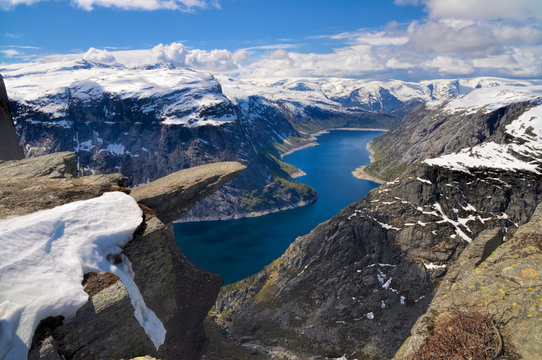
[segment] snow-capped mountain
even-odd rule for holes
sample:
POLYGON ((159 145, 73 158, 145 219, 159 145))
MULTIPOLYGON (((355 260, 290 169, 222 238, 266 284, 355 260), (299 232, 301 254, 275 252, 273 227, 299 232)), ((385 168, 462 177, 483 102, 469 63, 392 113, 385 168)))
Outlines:
POLYGON ((499 169, 509 171, 525 170, 542 175, 542 86, 534 86, 529 88, 503 87, 477 90, 449 102, 444 106, 444 110, 452 113, 471 114, 479 112, 488 113, 507 106, 513 103, 528 102, 527 108, 521 115, 503 126, 500 136, 472 147, 461 149, 460 151, 434 158, 425 160, 426 164, 445 167, 466 172, 474 168, 499 169))
MULTIPOLYGON (((141 184, 180 169, 213 161, 236 160, 249 165, 249 169, 221 193, 206 201, 219 203, 224 212, 218 212, 218 217, 230 217, 245 212, 240 200, 248 194, 288 175, 276 160, 280 153, 308 141, 310 133, 332 127, 391 128, 419 102, 428 102, 434 107, 455 96, 468 93, 471 89, 509 85, 531 86, 529 82, 504 79, 433 80, 416 83, 399 81, 371 81, 333 78, 263 79, 241 79, 195 71, 165 63, 150 65, 126 66, 117 62, 99 63, 79 58, 56 62, 4 65, 0 70, 4 77, 20 141, 28 157, 66 150, 77 152, 80 173, 121 172, 127 177, 127 185, 141 184)), ((195 207, 196 217, 205 217, 205 210, 195 207)), ((294 202, 309 200, 294 197, 294 202)), ((257 212, 265 209, 250 209, 257 212)))

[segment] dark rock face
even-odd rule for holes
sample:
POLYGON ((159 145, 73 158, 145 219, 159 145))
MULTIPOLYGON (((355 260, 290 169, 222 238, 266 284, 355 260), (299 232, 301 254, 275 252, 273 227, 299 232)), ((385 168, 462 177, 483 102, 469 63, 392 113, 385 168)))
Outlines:
MULTIPOLYGON (((141 189, 133 189, 134 195, 139 201, 157 207, 153 209, 143 205, 145 220, 124 249, 135 273, 134 279, 148 307, 152 309, 165 326, 167 332, 165 342, 157 351, 134 316, 134 310, 125 287, 118 278, 104 274, 94 274, 86 279, 86 289, 90 300, 77 313, 74 319, 64 319, 62 326, 57 323, 42 334, 29 353, 29 359, 117 359, 151 355, 164 359, 196 359, 200 357, 207 343, 202 321, 216 299, 222 280, 219 276, 198 268, 180 250, 175 240, 171 222, 165 224, 161 219, 168 220, 169 210, 181 215, 192 205, 243 171, 244 166, 238 163, 220 164, 210 164, 199 168, 183 170, 157 182, 144 185, 141 189), (157 198, 162 199, 158 205, 151 201, 157 198)), ((36 158, 2 163, 0 167, 0 188, 3 196, 0 205, 0 216, 19 215, 101 195, 103 192, 116 190, 131 191, 120 187, 121 174, 87 176, 79 178, 74 177, 76 157, 71 153, 58 153, 36 158), (27 202, 18 201, 25 197, 27 202)))
POLYGON ((14 126, 6 90, 2 76, 0 74, 0 160, 16 160, 25 158, 21 147, 18 144, 16 131, 14 126))
POLYGON ((421 104, 407 114, 399 125, 371 142, 371 146, 375 152, 376 161, 370 164, 365 170, 372 175, 387 180, 391 180, 407 167, 418 160, 436 157, 440 155, 455 152, 465 148, 474 146, 485 141, 502 139, 504 135, 503 128, 510 120, 518 117, 527 107, 529 103, 525 102, 509 105, 488 113, 478 112, 466 115, 461 113, 451 114, 443 110, 444 105, 434 109, 427 108, 425 104, 421 104))
POLYGON ((515 223, 526 223, 542 198, 542 184, 540 176, 530 172, 475 171, 470 174, 420 163, 395 180, 372 191, 365 199, 348 207, 336 216, 295 241, 284 255, 255 276, 223 289, 216 304, 214 320, 227 331, 234 341, 261 346, 268 350, 282 347, 302 358, 316 356, 364 358, 391 358, 401 345, 419 316, 424 313, 442 276, 469 242, 486 228, 516 229, 515 223))
MULTIPOLYGON (((271 199, 275 205, 253 209, 245 206, 253 191, 261 191, 267 186, 275 187, 278 180, 293 181, 277 161, 280 153, 307 142, 310 133, 329 127, 389 127, 397 123, 399 117, 357 107, 345 108, 337 104, 336 108, 315 104, 310 106, 274 101, 255 94, 237 105, 226 99, 218 82, 211 77, 208 87, 197 91, 199 85, 154 96, 140 98, 122 96, 105 91, 99 84, 75 83, 54 96, 47 96, 32 102, 11 102, 21 142, 28 157, 61 151, 76 152, 79 175, 119 172, 124 175, 127 187, 143 184, 182 169, 214 162, 237 161, 247 166, 246 171, 212 197, 196 206, 187 216, 192 220, 242 217, 251 213, 291 207, 314 201, 315 197, 304 184, 301 192, 295 190, 300 185, 287 185, 297 193, 289 200, 277 196, 271 199), (197 99, 211 95, 225 100, 216 105, 189 110, 201 118, 229 118, 231 122, 215 125, 164 125, 162 110, 180 99, 197 99), (63 110, 53 115, 41 110, 44 105, 60 106, 63 110), (83 85, 91 89, 85 90, 83 85)), ((167 110, 167 117, 181 118, 192 114, 167 110)))

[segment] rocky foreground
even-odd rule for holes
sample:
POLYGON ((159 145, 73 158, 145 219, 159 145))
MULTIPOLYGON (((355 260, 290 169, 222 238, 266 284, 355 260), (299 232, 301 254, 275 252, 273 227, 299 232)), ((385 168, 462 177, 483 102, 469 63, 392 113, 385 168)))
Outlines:
POLYGON ((130 189, 122 187, 122 176, 118 174, 76 177, 76 156, 72 153, 59 153, 41 157, 0 163, 0 218, 31 213, 41 209, 49 209, 69 202, 96 197, 108 191, 123 191, 129 193, 137 200, 144 213, 144 219, 132 239, 124 248, 123 253, 131 262, 135 275, 134 279, 147 305, 158 316, 167 331, 165 341, 157 350, 134 316, 134 310, 125 286, 116 275, 109 273, 87 273, 82 281, 90 300, 77 313, 75 318, 50 317, 43 320, 36 330, 28 359, 117 359, 148 355, 171 359, 196 359, 200 357, 206 343, 202 322, 214 302, 222 281, 220 277, 199 268, 183 255, 174 237, 171 221, 188 210, 191 206, 237 176, 246 167, 237 163, 219 163, 183 170, 138 188, 130 189))

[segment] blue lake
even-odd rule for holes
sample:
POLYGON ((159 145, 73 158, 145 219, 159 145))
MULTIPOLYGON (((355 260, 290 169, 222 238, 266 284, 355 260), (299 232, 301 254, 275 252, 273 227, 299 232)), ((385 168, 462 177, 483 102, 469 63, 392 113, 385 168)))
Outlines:
POLYGON ((318 199, 315 203, 305 206, 259 217, 234 220, 181 223, 175 224, 175 236, 183 252, 197 265, 207 270, 220 274, 225 280, 224 284, 232 283, 254 274, 283 254, 296 237, 307 234, 318 224, 332 217, 349 204, 360 200, 372 189, 379 185, 370 181, 357 179, 351 173, 355 168, 369 163, 369 153, 366 149, 366 143, 382 133, 375 131, 358 131, 334 130, 318 137, 318 146, 309 147, 285 156, 283 160, 303 170, 308 175, 295 179, 313 187, 318 192, 318 199))

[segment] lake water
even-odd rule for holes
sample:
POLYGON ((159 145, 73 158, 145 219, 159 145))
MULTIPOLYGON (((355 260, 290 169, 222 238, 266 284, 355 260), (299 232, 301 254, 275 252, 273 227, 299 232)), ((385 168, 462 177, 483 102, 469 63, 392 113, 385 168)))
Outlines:
POLYGON ((334 130, 318 137, 318 146, 309 147, 285 156, 283 160, 303 170, 308 175, 295 179, 313 187, 318 192, 318 199, 315 203, 298 208, 258 217, 233 220, 184 223, 175 223, 175 236, 183 252, 197 265, 207 270, 220 274, 225 280, 224 284, 235 282, 256 273, 281 255, 297 237, 308 233, 318 224, 332 217, 349 204, 360 200, 372 189, 379 185, 370 181, 357 179, 351 173, 355 168, 369 163, 369 153, 366 149, 366 143, 382 133, 375 131, 358 131, 334 130))

